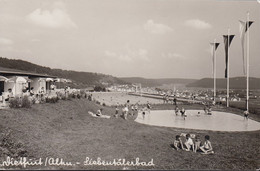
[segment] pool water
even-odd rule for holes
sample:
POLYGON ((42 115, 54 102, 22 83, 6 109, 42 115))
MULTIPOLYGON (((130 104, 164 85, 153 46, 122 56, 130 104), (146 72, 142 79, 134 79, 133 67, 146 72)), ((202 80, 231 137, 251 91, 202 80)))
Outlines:
POLYGON ((156 110, 150 112, 150 115, 147 111, 144 118, 141 112, 138 113, 138 116, 135 121, 139 123, 150 125, 159 126, 171 127, 191 129, 207 130, 218 131, 251 131, 260 130, 260 123, 256 121, 249 119, 247 120, 243 117, 235 114, 223 112, 216 111, 212 111, 212 115, 205 114, 203 110, 186 110, 187 117, 184 121, 184 116, 176 115, 174 110, 156 110), (200 115, 197 113, 200 112, 200 115))

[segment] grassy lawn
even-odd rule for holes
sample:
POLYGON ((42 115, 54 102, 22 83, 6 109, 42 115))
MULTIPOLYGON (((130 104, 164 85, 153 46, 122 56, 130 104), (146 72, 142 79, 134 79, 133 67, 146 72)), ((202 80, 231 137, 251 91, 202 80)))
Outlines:
MULTIPOLYGON (((42 104, 34 105, 29 109, 12 109, 0 111, 0 131, 4 133, 7 129, 11 131, 11 137, 15 143, 21 144, 26 151, 29 158, 45 158, 47 157, 62 158, 66 161, 77 162, 83 163, 86 157, 96 160, 99 156, 102 160, 112 161, 119 158, 133 161, 138 157, 142 161, 149 162, 152 158, 155 166, 151 167, 140 166, 136 167, 128 167, 128 169, 209 169, 218 170, 216 169, 236 170, 254 170, 260 167, 260 150, 259 145, 260 135, 260 131, 248 132, 222 132, 160 127, 139 124, 133 121, 134 118, 127 120, 112 117, 109 119, 95 118, 86 113, 89 111, 95 111, 102 106, 84 99, 74 99, 70 101, 60 101, 55 104, 42 104), (173 141, 176 135, 181 133, 192 133, 198 135, 203 139, 206 134, 210 135, 215 154, 213 155, 204 155, 197 153, 182 151, 178 151, 171 149, 170 145, 173 141)), ((26 169, 123 169, 123 166, 86 166, 80 164, 75 166, 41 166, 29 167, 26 169)), ((174 105, 154 105, 153 109, 173 109, 174 105)), ((103 113, 107 115, 114 115, 114 108, 104 107, 103 113)), ((6 156, 2 150, 0 155, 0 161, 3 161, 6 156)), ((198 105, 185 106, 186 109, 191 108, 202 108, 198 105)), ((259 115, 252 116, 255 120, 259 120, 259 115)), ((234 109, 233 113, 243 113, 234 109)), ((227 110, 221 107, 214 110, 227 110)), ((1 134, 1 142, 3 139, 3 134, 1 134)))

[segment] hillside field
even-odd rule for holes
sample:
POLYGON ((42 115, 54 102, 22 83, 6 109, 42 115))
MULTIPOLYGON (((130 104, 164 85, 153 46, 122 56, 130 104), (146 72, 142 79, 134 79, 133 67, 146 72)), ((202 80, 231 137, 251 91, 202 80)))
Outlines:
MULTIPOLYGON (((102 106, 86 99, 72 99, 74 100, 60 101, 55 104, 42 104, 34 105, 29 109, 12 109, 0 111, 1 148, 0 161, 3 161, 7 155, 14 156, 11 149, 6 147, 3 142, 7 135, 5 132, 10 132, 8 141, 12 140, 13 144, 19 144, 25 149, 27 158, 44 158, 48 157, 61 158, 66 161, 77 162, 81 163, 74 166, 33 166, 20 169, 174 169, 202 169, 213 170, 217 169, 234 170, 254 170, 260 167, 259 158, 259 145, 260 131, 246 132, 220 132, 197 130, 191 130, 152 126, 144 125, 134 122, 136 115, 126 120, 113 117, 114 112, 114 108, 103 106, 104 110, 104 114, 113 116, 109 119, 96 118, 89 115, 88 111, 94 112, 102 106), (173 142, 175 136, 181 133, 190 133, 198 135, 202 138, 207 134, 211 136, 211 140, 215 153, 214 155, 204 155, 197 153, 173 150, 170 146, 173 142), (138 166, 125 168, 121 166, 84 166, 83 162, 88 157, 94 160, 100 157, 104 160, 113 161, 113 159, 124 159, 132 161, 139 157, 141 161, 150 161, 153 159, 154 166, 138 166)), ((173 105, 155 105, 153 109, 174 109, 173 105)), ((202 108, 198 105, 184 106, 186 109, 197 108, 202 108)), ((260 120, 258 115, 251 116, 259 121, 260 120)), ((226 110, 221 108, 217 110, 226 110)), ((237 113, 239 111, 232 111, 237 113)))

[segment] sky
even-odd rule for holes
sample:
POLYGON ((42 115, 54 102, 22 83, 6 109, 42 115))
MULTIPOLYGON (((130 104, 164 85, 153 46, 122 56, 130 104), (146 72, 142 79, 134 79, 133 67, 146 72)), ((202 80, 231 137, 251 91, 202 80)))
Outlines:
POLYGON ((198 79, 212 76, 212 59, 210 43, 215 41, 221 43, 216 52, 217 70, 216 74, 218 78, 224 78, 225 60, 223 35, 228 34, 228 28, 231 34, 236 34, 230 46, 230 77, 243 76, 243 67, 242 48, 239 29, 239 20, 246 21, 248 10, 250 19, 254 21, 249 30, 250 40, 250 76, 260 78, 260 0, 238 0, 234 1, 228 0, 0 0, 0 56, 12 59, 22 59, 40 65, 55 68, 70 70, 101 73, 119 77, 171 78, 191 78, 198 79))

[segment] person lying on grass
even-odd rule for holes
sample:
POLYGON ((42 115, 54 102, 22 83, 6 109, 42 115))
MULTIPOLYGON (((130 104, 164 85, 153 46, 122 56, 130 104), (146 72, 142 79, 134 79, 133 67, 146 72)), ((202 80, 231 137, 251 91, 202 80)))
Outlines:
POLYGON ((111 117, 107 115, 103 115, 102 113, 103 109, 102 108, 96 111, 98 112, 95 114, 89 111, 88 113, 92 116, 94 117, 105 118, 109 118, 111 117))
POLYGON ((213 154, 214 153, 210 140, 209 142, 210 136, 208 135, 205 136, 205 141, 203 145, 203 146, 200 147, 200 151, 201 149, 203 153, 201 154, 213 154))
POLYGON ((176 150, 183 149, 184 149, 183 146, 183 145, 180 135, 176 135, 176 139, 174 140, 174 144, 173 144, 176 150))
POLYGON ((102 108, 98 110, 97 111, 96 116, 101 116, 102 114, 103 109, 102 108))
POLYGON ((186 136, 186 140, 184 144, 186 148, 186 151, 190 151, 192 147, 194 153, 195 151, 194 144, 192 139, 191 138, 190 134, 187 134, 186 136))

